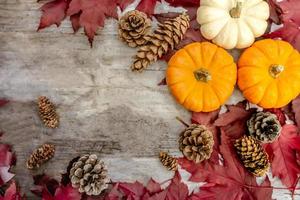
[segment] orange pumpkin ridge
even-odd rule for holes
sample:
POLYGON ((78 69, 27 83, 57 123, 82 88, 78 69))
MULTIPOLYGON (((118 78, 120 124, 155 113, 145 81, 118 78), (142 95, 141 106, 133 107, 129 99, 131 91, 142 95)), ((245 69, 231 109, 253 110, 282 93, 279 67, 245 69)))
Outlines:
POLYGON ((179 103, 183 105, 186 109, 197 112, 209 112, 217 109, 222 105, 223 105, 233 92, 236 81, 237 71, 236 66, 232 57, 229 53, 220 47, 208 42, 194 42, 177 51, 170 60, 166 72, 166 78, 169 89, 172 94, 179 103))

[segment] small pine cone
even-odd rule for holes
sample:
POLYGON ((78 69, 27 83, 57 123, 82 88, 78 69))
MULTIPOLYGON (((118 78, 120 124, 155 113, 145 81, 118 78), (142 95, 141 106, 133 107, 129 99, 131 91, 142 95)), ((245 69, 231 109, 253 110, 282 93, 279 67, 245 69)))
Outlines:
POLYGON ((253 137, 249 136, 244 136, 241 138, 236 140, 234 144, 237 153, 241 161, 247 170, 251 173, 256 176, 262 176, 269 170, 270 166, 269 160, 267 154, 262 147, 253 137))
POLYGON ((279 135, 281 130, 281 126, 279 121, 278 120, 276 115, 269 112, 258 112, 254 114, 253 114, 251 118, 247 121, 248 131, 249 129, 249 135, 261 142, 266 143, 273 142, 279 135))
POLYGON ((88 195, 98 195, 108 188, 108 183, 109 185, 110 180, 107 175, 107 170, 103 162, 104 161, 99 160, 95 154, 90 154, 92 155, 85 155, 79 158, 78 162, 74 162, 70 171, 70 176, 69 176, 71 180, 72 186, 73 187, 78 189, 80 193, 85 193, 88 195))
POLYGON ((169 153, 164 152, 160 152, 159 157, 160 160, 164 167, 165 166, 168 170, 172 171, 176 171, 178 168, 178 163, 177 159, 169 155, 167 154, 169 153))
POLYGON ((147 16, 146 14, 137 10, 126 12, 125 15, 120 18, 119 23, 119 35, 120 39, 127 43, 129 47, 135 47, 143 45, 147 42, 145 36, 148 35, 151 29, 151 21, 147 16))
POLYGON ((213 151, 213 148, 214 142, 212 133, 203 125, 193 124, 192 124, 182 132, 179 138, 179 148, 187 159, 195 161, 197 163, 199 163, 207 159, 209 159, 213 151))
POLYGON ((48 98, 44 96, 40 96, 38 99, 39 114, 41 119, 46 127, 53 128, 54 128, 58 127, 59 123, 59 117, 56 112, 55 106, 54 105, 48 98))
POLYGON ((173 50, 175 46, 182 40, 184 35, 189 27, 189 17, 185 12, 177 17, 166 21, 162 24, 159 24, 157 29, 155 30, 153 34, 149 35, 147 39, 149 41, 145 45, 141 46, 136 55, 132 68, 133 71, 141 71, 148 67, 152 63, 156 61, 160 58, 170 50, 173 50))
POLYGON ((53 157, 55 152, 55 146, 51 144, 44 144, 38 148, 30 155, 29 159, 28 159, 26 164, 28 169, 32 169, 39 168, 41 164, 45 163, 47 161, 53 157))

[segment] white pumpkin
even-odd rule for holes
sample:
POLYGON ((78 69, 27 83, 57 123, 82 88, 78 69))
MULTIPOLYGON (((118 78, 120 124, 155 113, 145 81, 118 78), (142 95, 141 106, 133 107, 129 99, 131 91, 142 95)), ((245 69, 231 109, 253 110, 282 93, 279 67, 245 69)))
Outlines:
POLYGON ((264 34, 266 30, 268 25, 267 20, 270 14, 269 7, 268 3, 263 0, 201 0, 201 4, 197 11, 197 22, 201 25, 200 29, 203 36, 207 39, 222 47, 227 49, 238 48, 245 48, 251 46, 255 40, 255 38, 260 36, 264 34))

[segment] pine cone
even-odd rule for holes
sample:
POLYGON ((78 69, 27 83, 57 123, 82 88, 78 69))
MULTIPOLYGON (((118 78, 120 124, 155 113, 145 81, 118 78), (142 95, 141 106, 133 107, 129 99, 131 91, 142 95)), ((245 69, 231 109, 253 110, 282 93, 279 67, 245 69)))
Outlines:
POLYGON ((159 156, 160 160, 164 167, 165 166, 168 170, 172 171, 176 171, 178 168, 178 163, 177 159, 169 155, 167 154, 169 153, 164 152, 160 152, 159 156))
POLYGON ((241 138, 236 140, 234 144, 237 153, 241 161, 247 170, 251 173, 256 176, 263 176, 269 169, 270 165, 267 153, 266 153, 262 147, 253 137, 249 136, 244 136, 241 138))
POLYGON ((71 180, 72 186, 73 187, 78 189, 80 193, 85 193, 88 195, 98 195, 106 189, 108 188, 108 184, 110 180, 107 176, 107 170, 105 166, 104 165, 103 161, 100 161, 95 154, 90 154, 92 155, 85 155, 80 158, 77 162, 74 162, 72 167, 70 171, 70 176, 69 176, 71 180))
POLYGON ((174 49, 175 45, 181 41, 189 26, 189 16, 184 13, 177 17, 166 21, 162 24, 159 24, 157 29, 155 30, 153 34, 149 35, 147 39, 149 41, 145 45, 141 46, 136 55, 135 60, 132 66, 132 71, 141 71, 149 66, 148 65, 154 62, 159 58, 170 50, 174 49))
POLYGON ((276 115, 269 112, 258 112, 254 114, 253 114, 251 118, 247 121, 248 131, 249 129, 249 135, 258 140, 264 143, 273 142, 279 135, 281 130, 281 126, 279 120, 278 122, 277 117, 276 115))
POLYGON ((188 160, 192 160, 198 163, 210 158, 213 148, 214 142, 212 133, 203 125, 193 124, 192 124, 182 132, 179 139, 179 148, 188 160))
POLYGON ((119 21, 119 37, 124 41, 131 47, 135 47, 140 46, 146 43, 146 39, 145 36, 150 33, 151 27, 151 21, 147 16, 146 14, 137 10, 133 10, 126 13, 119 21))
POLYGON ((40 96, 38 99, 38 104, 40 117, 42 120, 45 126, 50 128, 54 128, 58 127, 59 123, 59 117, 56 112, 55 106, 54 105, 48 98, 44 96, 40 96))
POLYGON ((55 152, 55 146, 51 144, 44 144, 38 148, 30 155, 29 159, 28 159, 26 164, 28 169, 32 169, 39 168, 41 164, 45 163, 47 161, 53 157, 55 152))

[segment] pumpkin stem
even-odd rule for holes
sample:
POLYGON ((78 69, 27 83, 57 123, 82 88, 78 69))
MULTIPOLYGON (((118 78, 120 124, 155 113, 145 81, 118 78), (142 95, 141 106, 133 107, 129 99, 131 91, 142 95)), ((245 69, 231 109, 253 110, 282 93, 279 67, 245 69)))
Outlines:
POLYGON ((195 71, 194 70, 194 75, 195 77, 198 81, 207 82, 211 80, 212 78, 212 77, 208 70, 203 68, 201 68, 199 69, 195 71))
POLYGON ((284 66, 282 65, 274 64, 270 66, 269 71, 270 75, 274 78, 277 78, 280 74, 280 73, 284 71, 284 66))
POLYGON ((236 7, 232 8, 229 12, 230 12, 230 16, 233 18, 239 18, 241 14, 243 2, 241 1, 237 1, 236 7))
POLYGON ((184 126, 189 127, 189 124, 187 123, 179 117, 177 116, 176 115, 176 119, 184 125, 184 126))

